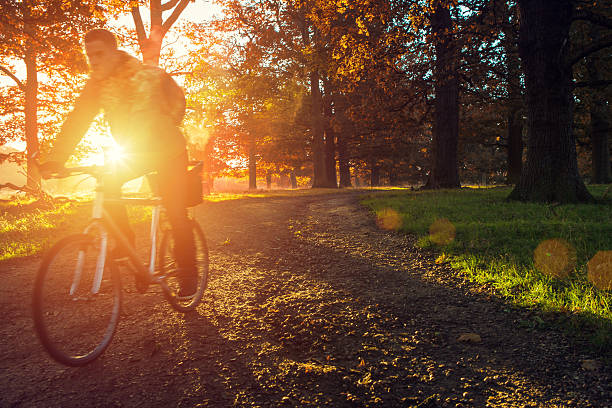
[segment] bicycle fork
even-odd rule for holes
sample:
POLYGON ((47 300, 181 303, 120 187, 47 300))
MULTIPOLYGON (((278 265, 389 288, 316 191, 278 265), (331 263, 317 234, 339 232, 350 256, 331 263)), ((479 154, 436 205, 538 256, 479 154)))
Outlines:
MULTIPOLYGON (((104 267, 106 262, 108 239, 108 233, 105 228, 101 227, 99 223, 102 218, 104 197, 104 192, 98 191, 95 198, 92 213, 93 223, 87 226, 83 232, 88 235, 95 226, 99 229, 99 252, 96 261, 96 265, 90 294, 95 295, 99 292, 103 276, 104 267)), ((70 290, 70 295, 73 296, 77 291, 80 284, 85 261, 86 252, 86 248, 81 248, 79 251, 73 277, 73 281, 70 290)))

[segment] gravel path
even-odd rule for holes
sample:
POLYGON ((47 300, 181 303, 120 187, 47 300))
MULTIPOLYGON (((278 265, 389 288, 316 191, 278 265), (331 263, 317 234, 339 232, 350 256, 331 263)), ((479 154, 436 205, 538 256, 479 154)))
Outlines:
POLYGON ((0 323, 0 407, 59 407, 124 406, 128 407, 267 406, 516 407, 612 407, 612 371, 607 366, 584 369, 584 361, 598 358, 581 351, 559 332, 531 330, 519 324, 530 312, 511 308, 485 288, 479 288, 462 280, 450 267, 435 264, 435 254, 413 248, 413 238, 378 229, 371 215, 359 205, 357 192, 290 197, 254 198, 203 204, 196 211, 208 239, 212 269, 208 295, 196 313, 184 315, 171 311, 156 287, 144 296, 135 293, 132 282, 126 282, 122 319, 112 344, 99 360, 83 368, 67 368, 54 363, 44 353, 34 333, 29 305, 32 282, 40 258, 34 257, 0 263, 0 309, 4 316, 0 323))

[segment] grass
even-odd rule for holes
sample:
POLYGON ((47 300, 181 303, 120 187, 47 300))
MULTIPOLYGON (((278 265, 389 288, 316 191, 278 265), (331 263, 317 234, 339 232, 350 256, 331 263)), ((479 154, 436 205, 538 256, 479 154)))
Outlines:
MULTIPOLYGON (((34 255, 46 249, 60 238, 68 234, 81 232, 90 219, 92 200, 92 196, 71 196, 70 199, 59 199, 44 202, 21 198, 0 201, 0 261, 34 255)), ((300 189, 296 190, 260 190, 243 193, 217 193, 206 196, 204 201, 213 202, 249 198, 301 196, 333 193, 337 190, 325 189, 300 189)), ((128 212, 131 222, 135 224, 140 222, 149 221, 152 207, 135 206, 128 206, 128 212)))
MULTIPOLYGON (((0 201, 0 261, 34 255, 49 247, 59 239, 69 234, 81 232, 90 220, 92 204, 91 197, 75 197, 69 200, 37 201, 30 199, 17 199, 9 201, 0 201)), ((151 212, 150 207, 130 206, 127 211, 131 221, 137 223, 148 220, 151 212)))
MULTIPOLYGON (((532 327, 561 322, 575 334, 586 335, 594 346, 601 350, 612 350, 612 295, 610 291, 600 290, 587 279, 587 263, 597 252, 612 250, 612 202, 603 200, 596 204, 566 205, 553 205, 511 202, 505 200, 511 190, 507 186, 487 189, 470 189, 414 192, 402 191, 383 192, 370 195, 363 201, 379 215, 379 225, 417 235, 417 246, 436 249, 439 253, 438 262, 447 262, 473 282, 494 287, 500 294, 519 306, 539 309, 542 313, 522 324, 532 327), (543 320, 542 316, 551 317, 550 321, 543 320), (539 248, 536 254, 536 249, 544 242, 552 239, 539 248)), ((603 196, 606 186, 591 186, 590 190, 596 198, 603 196)), ((611 275, 609 263, 605 270, 611 275)))
POLYGON ((56 240, 59 236, 70 233, 76 224, 85 225, 88 213, 85 209, 82 201, 37 202, 31 199, 16 199, 18 200, 0 202, 0 261, 18 257, 28 256, 39 252, 48 246, 50 241, 56 240))

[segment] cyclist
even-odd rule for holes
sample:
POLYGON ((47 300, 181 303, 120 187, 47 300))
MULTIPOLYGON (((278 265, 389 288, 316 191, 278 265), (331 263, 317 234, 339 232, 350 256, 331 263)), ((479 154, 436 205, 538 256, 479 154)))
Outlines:
MULTIPOLYGON (((187 182, 187 162, 186 141, 179 127, 185 113, 185 99, 182 90, 166 72, 157 67, 147 65, 117 48, 115 36, 109 31, 102 29, 95 29, 85 33, 84 42, 90 69, 90 76, 70 113, 63 124, 47 160, 39 166, 43 178, 60 171, 97 114, 102 110, 111 130, 113 137, 126 153, 124 163, 118 164, 113 176, 104 181, 107 196, 118 197, 122 186, 125 182, 152 171, 157 171, 157 185, 171 225, 175 243, 175 254, 181 285, 181 296, 188 296, 196 292, 197 283, 194 236, 188 220, 186 206, 187 182)), ((118 204, 105 204, 106 210, 127 238, 134 243, 134 233, 129 224, 125 206, 118 204)), ((118 247, 111 251, 112 256, 120 258, 126 255, 118 247)))

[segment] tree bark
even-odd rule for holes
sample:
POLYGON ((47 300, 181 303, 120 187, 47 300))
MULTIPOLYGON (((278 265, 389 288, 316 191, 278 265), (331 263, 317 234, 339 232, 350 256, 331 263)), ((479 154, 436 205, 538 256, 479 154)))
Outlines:
POLYGON ((527 153, 527 160, 519 181, 508 198, 524 201, 543 202, 585 202, 593 200, 578 172, 575 141, 572 126, 573 101, 572 86, 572 69, 568 61, 568 42, 573 6, 572 0, 519 0, 521 20, 520 25, 519 50, 525 73, 527 108, 527 130, 528 134, 527 153))
MULTIPOLYGON (((311 116, 312 149, 313 169, 312 188, 323 188, 332 187, 331 182, 328 178, 327 172, 324 136, 323 102, 320 87, 320 76, 318 68, 312 55, 308 65, 310 84, 311 116)), ((309 32, 310 28, 304 9, 302 9, 300 19, 302 30, 302 39, 305 46, 313 46, 316 50, 316 28, 313 28, 314 31, 312 40, 309 32)))
POLYGON ((452 34, 453 27, 449 7, 438 3, 431 18, 432 31, 435 38, 435 51, 436 55, 435 72, 435 103, 434 120, 432 132, 432 161, 430 173, 426 188, 460 188, 457 154, 459 119, 459 108, 457 66, 457 55, 456 44, 452 34))
POLYGON ((380 185, 380 166, 376 164, 375 160, 371 160, 370 186, 372 187, 376 187, 380 185))
POLYGON ((295 174, 295 171, 292 170, 290 174, 291 188, 293 189, 297 189, 297 178, 295 174))
POLYGON ((38 91, 37 68, 37 56, 35 48, 30 43, 25 50, 26 77, 27 76, 25 88, 25 133, 27 156, 27 181, 26 186, 33 191, 40 191, 41 185, 41 178, 36 164, 39 147, 37 117, 37 95, 38 91))
POLYGON ((266 174, 266 186, 268 190, 271 190, 272 186, 272 174, 269 170, 266 174))
POLYGON ((331 88, 328 81, 324 81, 325 98, 323 99, 324 105, 324 122, 325 146, 326 178, 331 187, 337 187, 336 154, 335 132, 332 126, 333 115, 334 117, 332 102, 333 104, 333 98, 331 88))
POLYGON ((349 127, 349 122, 346 117, 345 112, 347 107, 346 96, 337 94, 334 100, 335 110, 335 119, 339 126, 340 131, 336 135, 336 140, 338 155, 339 181, 339 187, 343 188, 347 187, 351 187, 351 179, 349 159, 348 149, 349 127))
POLYGON ((257 183, 256 179, 257 175, 256 156, 256 144, 253 136, 250 137, 248 148, 248 157, 249 179, 249 190, 257 190, 257 183))
POLYGON ((520 64, 516 42, 516 33, 515 28, 511 21, 511 14, 510 10, 506 10, 507 14, 506 21, 503 29, 504 35, 504 39, 503 43, 507 61, 506 70, 506 84, 508 96, 506 118, 507 116, 507 180, 508 184, 516 184, 519 182, 523 164, 522 161, 524 146, 522 137, 523 131, 523 122, 521 116, 521 112, 523 109, 523 102, 522 91, 520 81, 520 64))
POLYGON ((325 150, 324 139, 324 130, 322 114, 322 99, 319 84, 319 74, 316 68, 312 68, 310 75, 311 91, 311 127, 313 142, 313 166, 314 170, 313 179, 313 188, 322 187, 328 187, 329 185, 327 178, 325 150))
POLYGON ((165 35, 187 6, 190 0, 182 0, 174 2, 166 2, 163 8, 161 0, 150 0, 149 4, 150 8, 150 33, 148 37, 147 36, 138 6, 132 8, 132 14, 141 51, 143 55, 143 62, 152 65, 158 66, 161 50, 162 42, 165 35), (163 22, 162 11, 172 11, 170 16, 163 22))
POLYGON ((340 177, 339 186, 342 188, 351 187, 351 182, 350 167, 348 157, 348 151, 347 146, 346 137, 343 133, 339 133, 337 137, 338 156, 339 168, 339 173, 340 177))

